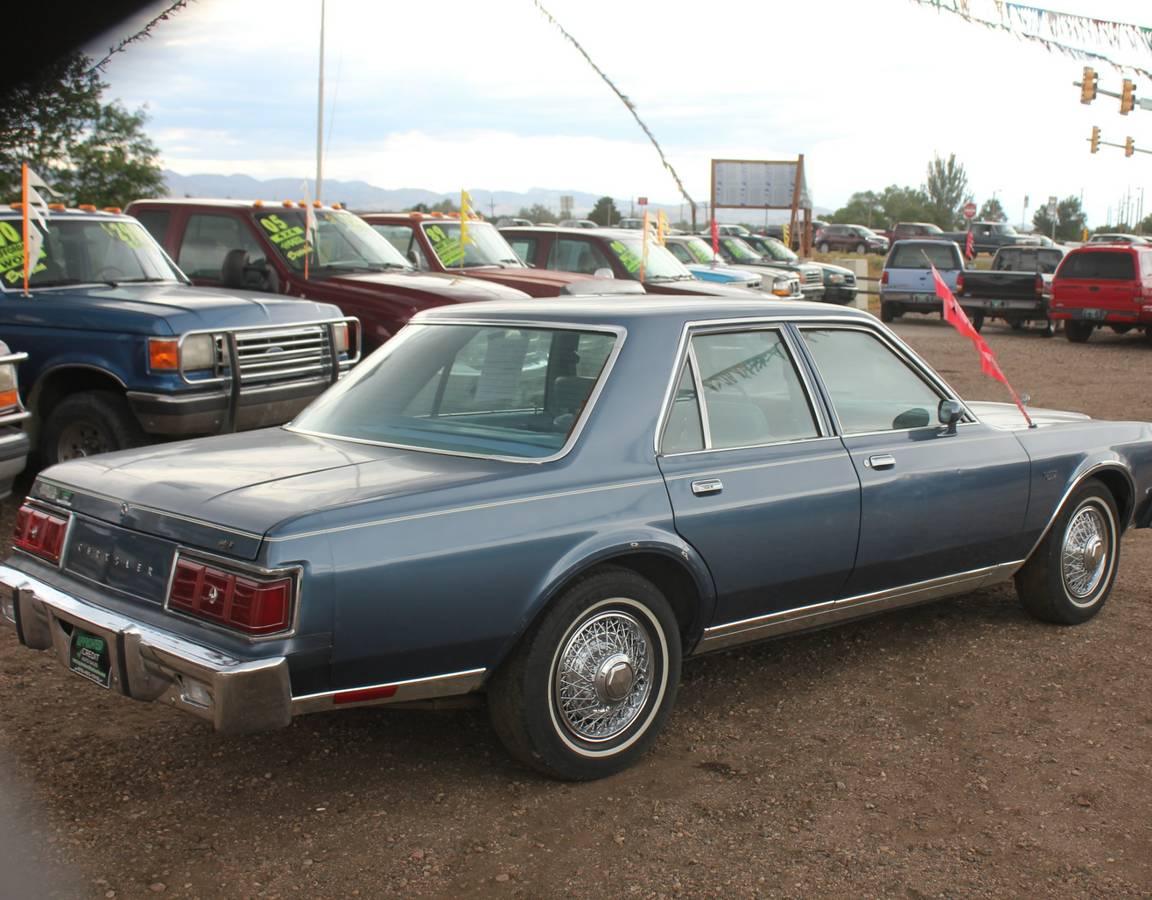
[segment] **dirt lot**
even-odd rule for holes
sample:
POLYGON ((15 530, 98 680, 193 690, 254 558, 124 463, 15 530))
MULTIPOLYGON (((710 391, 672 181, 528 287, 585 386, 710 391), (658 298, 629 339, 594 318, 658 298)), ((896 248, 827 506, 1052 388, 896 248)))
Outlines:
MULTIPOLYGON (((1152 807, 1152 532, 1127 537, 1118 582, 1107 609, 1090 624, 1072 629, 1041 625, 1022 615, 1009 585, 827 631, 691 661, 686 666, 678 707, 655 751, 630 772, 596 784, 568 785, 546 781, 512 764, 496 742, 482 709, 434 713, 360 710, 302 719, 285 732, 224 740, 179 713, 104 694, 0 631, 0 750, 5 760, 0 830, 42 849, 42 861, 0 877, 0 894, 28 895, 14 878, 37 884, 50 870, 64 896, 557 896, 609 895, 842 896, 1147 896, 1152 893, 1152 807)), ((1137 336, 1098 335, 1086 346, 989 325, 984 331, 1005 369, 1034 405, 1077 409, 1097 416, 1151 419, 1152 349, 1137 336)), ((1002 388, 981 376, 973 350, 937 319, 912 319, 897 329, 967 397, 1003 400, 1002 388)))

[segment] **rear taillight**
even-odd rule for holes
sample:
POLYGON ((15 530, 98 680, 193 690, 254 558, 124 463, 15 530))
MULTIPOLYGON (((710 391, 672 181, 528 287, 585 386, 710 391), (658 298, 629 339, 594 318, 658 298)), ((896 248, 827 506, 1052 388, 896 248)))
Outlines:
POLYGON ((265 578, 255 575, 237 573, 189 558, 178 557, 168 597, 168 608, 251 635, 267 635, 286 630, 291 622, 294 588, 294 578, 287 576, 265 578))
POLYGON ((887 270, 883 270, 881 278, 881 284, 889 284, 889 273, 887 270))
POLYGON ((55 515, 25 504, 17 511, 14 539, 14 547, 55 563, 59 562, 63 549, 69 518, 55 515))
POLYGON ((956 293, 958 294, 963 293, 965 283, 963 274, 958 274, 956 281, 956 293))

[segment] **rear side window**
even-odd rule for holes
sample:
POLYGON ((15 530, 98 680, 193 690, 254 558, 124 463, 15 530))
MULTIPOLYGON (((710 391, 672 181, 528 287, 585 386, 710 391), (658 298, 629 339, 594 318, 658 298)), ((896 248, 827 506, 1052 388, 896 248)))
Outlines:
POLYGON ((146 229, 158 243, 163 244, 171 216, 171 211, 160 209, 143 209, 133 215, 146 229))
POLYGON ((929 261, 939 270, 962 268, 958 250, 951 244, 943 242, 933 242, 921 244, 898 246, 891 255, 886 265, 889 269, 928 269, 929 261))
POLYGON ((194 214, 189 217, 179 252, 178 264, 189 277, 219 281, 222 277, 221 272, 225 257, 232 249, 242 249, 247 252, 249 265, 263 264, 266 260, 265 252, 248 231, 245 222, 233 216, 209 214, 194 214))
POLYGON ((1059 269, 1058 277, 1062 279, 1134 280, 1136 276, 1133 254, 1125 251, 1110 252, 1106 251, 1092 251, 1088 252, 1070 254, 1059 269))

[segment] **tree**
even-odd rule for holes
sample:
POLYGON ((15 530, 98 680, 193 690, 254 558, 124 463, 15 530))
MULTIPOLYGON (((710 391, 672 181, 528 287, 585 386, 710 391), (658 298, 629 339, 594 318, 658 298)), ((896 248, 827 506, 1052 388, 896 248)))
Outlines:
POLYGON ((923 189, 890 185, 881 194, 880 201, 883 212, 883 221, 890 226, 900 222, 921 222, 930 218, 930 199, 923 189))
POLYGON ((587 217, 601 226, 611 226, 617 224, 621 218, 612 198, 609 196, 603 196, 598 200, 587 217))
POLYGON ((159 150, 143 131, 147 116, 143 108, 131 114, 116 101, 101 108, 85 137, 69 150, 70 166, 59 175, 55 187, 60 193, 78 203, 90 203, 99 207, 112 206, 124 207, 134 199, 153 197, 162 193, 165 186, 164 178, 157 160, 159 150))
POLYGON ((998 198, 993 197, 983 203, 980 208, 978 214, 978 220, 985 221, 1001 222, 1007 220, 1006 214, 998 198))
POLYGON ((69 165, 70 150, 80 141, 83 132, 100 113, 99 97, 104 87, 95 73, 90 72, 90 60, 77 52, 45 65, 37 77, 5 89, 4 115, 0 119, 0 200, 20 198, 20 165, 26 162, 51 184, 61 171, 69 165))
POLYGON ((459 205, 452 200, 447 198, 432 205, 428 210, 430 212, 438 212, 442 213, 455 212, 459 212, 459 205))
POLYGON ((545 222, 552 223, 559 221, 557 216, 550 208, 538 203, 528 207, 524 207, 519 210, 516 217, 525 218, 535 223, 545 222))
POLYGON ((945 229, 953 229, 961 223, 961 207, 971 199, 968 189, 967 177, 963 165, 957 162, 954 154, 950 154, 946 162, 937 156, 928 164, 926 190, 929 199, 930 221, 945 229))
MULTIPOLYGON (((1082 209, 1079 197, 1072 195, 1058 202, 1054 238, 1059 241, 1079 240, 1086 223, 1086 216, 1082 209)), ((1053 234, 1053 223, 1046 206, 1040 206, 1033 218, 1033 224, 1038 231, 1048 235, 1053 234)))
POLYGON ((860 224, 870 227, 874 224, 880 224, 884 214, 880 195, 872 191, 865 191, 852 194, 847 204, 829 216, 829 221, 842 224, 860 224))

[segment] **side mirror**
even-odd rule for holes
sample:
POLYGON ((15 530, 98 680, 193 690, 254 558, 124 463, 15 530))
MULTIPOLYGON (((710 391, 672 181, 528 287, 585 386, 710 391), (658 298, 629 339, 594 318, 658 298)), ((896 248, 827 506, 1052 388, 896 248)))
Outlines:
POLYGON ((607 267, 603 267, 595 270, 593 274, 593 278, 609 279, 613 279, 615 278, 613 270, 607 267))
POLYGON ((957 430, 957 423, 963 418, 964 412, 964 407, 959 401, 951 399, 945 399, 940 402, 938 409, 938 419, 940 423, 946 426, 945 434, 955 434, 957 430))

